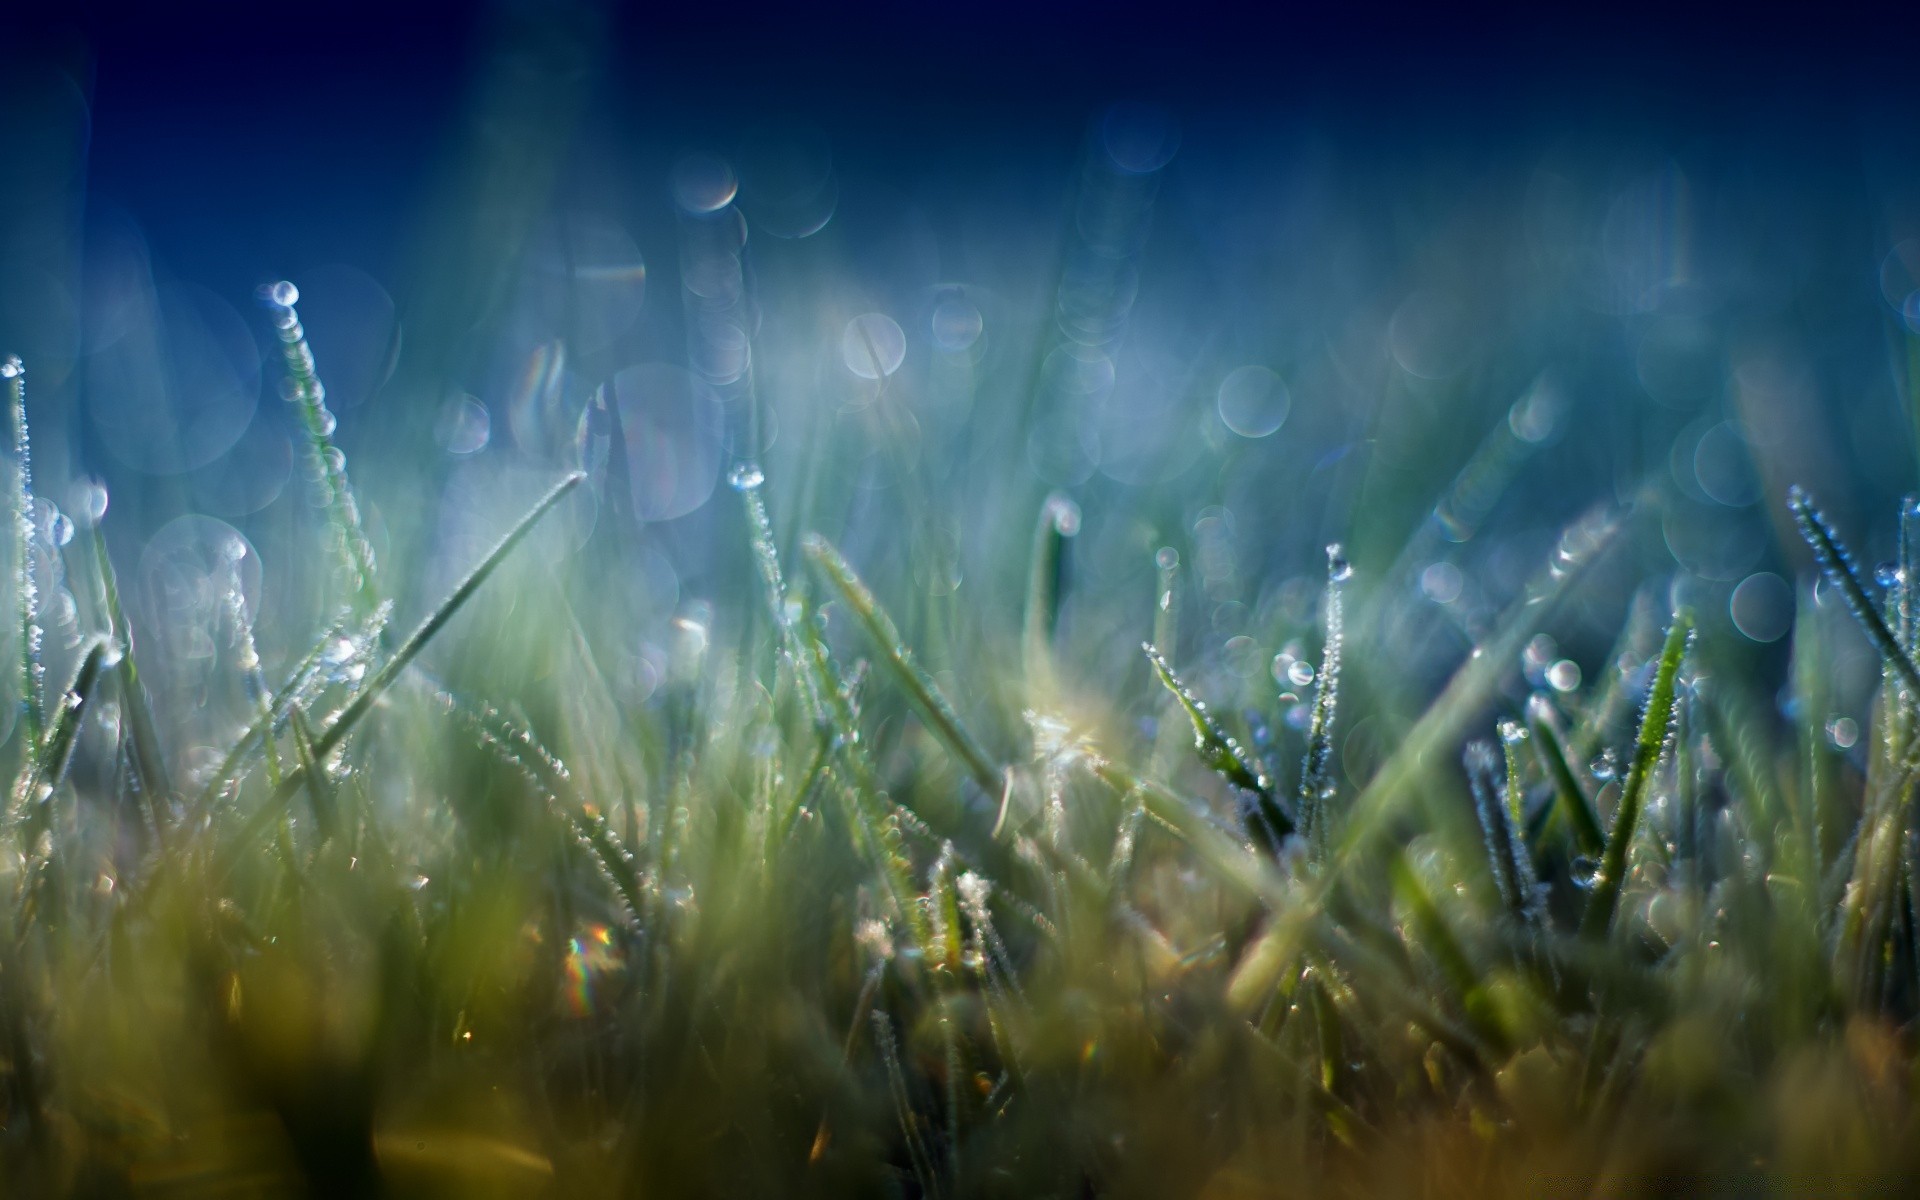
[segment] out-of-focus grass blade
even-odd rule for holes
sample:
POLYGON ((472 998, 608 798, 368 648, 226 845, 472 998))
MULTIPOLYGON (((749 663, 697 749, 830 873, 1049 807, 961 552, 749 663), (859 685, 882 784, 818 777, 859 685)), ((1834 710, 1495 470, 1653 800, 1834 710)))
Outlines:
POLYGON ((1335 793, 1332 773, 1333 745, 1344 637, 1344 590, 1353 568, 1338 543, 1327 546, 1328 562, 1324 620, 1324 638, 1321 664, 1315 679, 1316 689, 1309 727, 1308 747, 1303 761, 1295 808, 1317 853, 1323 855, 1329 839, 1328 821, 1331 815, 1327 808, 1335 793))
POLYGON ((332 751, 454 614, 459 611, 533 527, 548 512, 587 477, 581 472, 572 473, 552 487, 518 522, 395 651, 342 712, 313 742, 316 755, 324 755, 332 751))
POLYGON ((74 680, 65 691, 52 726, 16 787, 15 805, 32 803, 37 793, 44 794, 57 789, 64 780, 70 765, 89 702, 107 658, 114 651, 110 639, 100 638, 94 642, 77 670, 74 680))
POLYGON ((157 829, 164 812, 165 804, 172 791, 149 700, 137 669, 135 636, 122 608, 117 580, 100 523, 94 522, 91 537, 110 635, 118 640, 121 649, 116 669, 122 705, 125 709, 133 763, 143 794, 147 797, 157 829))
POLYGON ((1569 595, 1615 537, 1620 525, 1615 518, 1590 515, 1568 527, 1545 573, 1536 579, 1502 619, 1497 632, 1475 650, 1405 735, 1355 800, 1333 858, 1342 862, 1392 819, 1401 806, 1419 794, 1418 780, 1448 756, 1505 677, 1524 646, 1559 601, 1569 595))
POLYGON ((1684 609, 1677 613, 1668 631, 1640 726, 1634 755, 1624 782, 1605 850, 1582 920, 1582 932, 1592 937, 1605 934, 1611 925, 1626 872, 1628 853, 1638 822, 1639 814, 1666 741, 1674 710, 1676 679, 1691 638, 1693 623, 1691 614, 1684 609))
POLYGON ((1024 633, 1024 659, 1029 686, 1044 689, 1053 684, 1052 644, 1058 621, 1065 570, 1067 541, 1077 535, 1082 520, 1078 506, 1065 495, 1053 494, 1043 504, 1035 532, 1030 564, 1024 633))
POLYGON ((1536 696, 1527 705, 1528 729, 1538 758, 1554 789, 1555 798, 1573 833, 1576 846, 1580 853, 1597 857, 1604 851, 1605 837, 1597 812, 1567 760, 1565 751, 1549 702, 1536 696))
MULTIPOLYGON (((575 471, 549 490, 406 640, 325 731, 312 741, 310 749, 314 759, 323 758, 339 744, 433 637, 469 599, 534 526, 549 511, 586 477, 575 471)), ((290 773, 267 801, 251 816, 239 832, 215 877, 220 879, 230 867, 232 854, 244 851, 284 807, 296 789, 304 786, 305 768, 290 773)))
POLYGON ((303 709, 297 703, 288 710, 288 722, 294 743, 298 763, 312 806, 316 824, 322 838, 329 838, 336 832, 338 808, 336 791, 314 750, 313 738, 303 709))
POLYGON ((848 604, 934 732, 969 771, 977 785, 989 796, 1000 796, 1004 783, 1004 771, 996 766, 969 731, 928 673, 920 667, 898 632, 897 627, 841 554, 821 534, 809 533, 804 541, 804 552, 817 569, 848 604))

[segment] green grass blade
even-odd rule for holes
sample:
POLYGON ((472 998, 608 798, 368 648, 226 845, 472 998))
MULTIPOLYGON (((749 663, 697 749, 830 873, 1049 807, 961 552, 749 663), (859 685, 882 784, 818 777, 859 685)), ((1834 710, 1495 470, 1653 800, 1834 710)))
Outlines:
POLYGON ((1328 561, 1322 660, 1315 679, 1316 689, 1309 727, 1308 744, 1299 781, 1296 809, 1317 852, 1323 855, 1328 841, 1328 808, 1335 790, 1331 771, 1339 684, 1344 638, 1344 588, 1353 570, 1338 543, 1327 546, 1328 561))
POLYGON ((1623 786, 1604 854, 1583 916, 1582 932, 1590 936, 1601 936, 1610 929, 1624 881, 1628 854, 1645 797, 1663 751, 1674 712, 1677 675, 1691 639, 1693 624, 1691 614, 1684 609, 1677 613, 1668 631, 1640 725, 1635 751, 1623 786))
POLYGON ((109 639, 101 638, 93 643, 77 670, 74 680, 64 692, 53 725, 15 787, 15 805, 28 804, 58 788, 66 777, 90 700, 113 646, 109 639))
MULTIPOLYGON (((309 748, 315 760, 332 752, 433 637, 469 599, 534 526, 549 511, 586 477, 575 471, 549 490, 407 639, 309 748)), ((234 854, 242 853, 283 810, 295 790, 305 785, 303 768, 287 775, 265 803, 250 817, 235 838, 214 876, 222 879, 231 866, 234 854)))
POLYGON ((1813 504, 1805 490, 1796 486, 1789 490, 1787 504, 1825 577, 1840 593, 1848 609, 1875 649, 1898 673, 1910 693, 1920 697, 1920 667, 1888 627, 1875 602, 1869 597, 1854 560, 1831 525, 1813 504))
POLYGON ((32 513, 33 500, 30 443, 26 414, 25 369, 19 356, 8 356, 0 365, 0 377, 8 381, 11 439, 17 462, 18 484, 11 497, 16 538, 15 585, 19 624, 19 702, 27 736, 24 743, 30 760, 45 736, 44 691, 44 668, 40 658, 42 633, 38 621, 38 594, 32 568, 32 548, 36 539, 32 513))
POLYGON ((395 651, 342 712, 314 742, 314 751, 323 756, 332 751, 454 614, 458 612, 539 521, 587 477, 576 471, 553 486, 518 522, 395 651))
POLYGON ((1028 685, 1049 688, 1053 681, 1053 642, 1058 622, 1062 587, 1064 583, 1067 541, 1077 535, 1082 520, 1077 504, 1062 494, 1053 494, 1043 503, 1035 534, 1030 560, 1023 649, 1028 685))
POLYGON ((162 752, 150 701, 140 678, 136 658, 136 642, 130 622, 122 610, 117 575, 111 561, 102 528, 96 521, 90 531, 109 635, 117 639, 121 651, 115 668, 122 705, 125 709, 134 770, 157 827, 173 789, 162 752))
POLYGON ((803 544, 806 556, 848 604, 895 675, 937 735, 968 770, 977 785, 989 796, 1000 796, 1004 781, 1004 771, 995 765, 958 716, 929 674, 918 664, 900 636, 893 621, 840 553, 822 535, 808 534, 803 544))
POLYGON ((314 465, 321 504, 338 534, 342 568, 359 612, 371 613, 379 602, 373 552, 364 532, 358 505, 345 471, 344 458, 333 442, 335 418, 325 405, 325 390, 317 375, 314 356, 294 307, 300 295, 292 283, 284 281, 266 286, 260 294, 273 311, 273 322, 281 344, 290 384, 289 401, 296 406, 314 465))
POLYGON ((1203 764, 1252 798, 1254 809, 1246 823, 1250 835, 1270 856, 1278 856, 1281 845, 1298 830, 1296 817, 1285 809, 1270 778, 1221 727, 1201 700, 1180 680, 1162 654, 1151 643, 1142 646, 1161 684, 1175 697, 1191 723, 1194 733, 1194 749, 1203 764))
POLYGON ((1542 768, 1553 785, 1556 800, 1573 834, 1578 853, 1597 858, 1604 851, 1605 835, 1591 800, 1567 760, 1564 746, 1555 722, 1550 702, 1536 695, 1527 705, 1527 728, 1542 768))

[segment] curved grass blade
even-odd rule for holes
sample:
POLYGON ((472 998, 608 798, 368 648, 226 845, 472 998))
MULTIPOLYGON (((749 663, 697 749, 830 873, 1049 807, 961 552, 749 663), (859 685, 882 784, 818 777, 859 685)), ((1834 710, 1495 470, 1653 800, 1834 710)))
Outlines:
POLYGON ((849 605, 930 726, 967 769, 978 786, 989 796, 1000 796, 1004 783, 1004 771, 996 766, 969 731, 928 673, 918 664, 900 636, 896 626, 841 554, 821 535, 811 532, 804 540, 804 551, 808 558, 849 605))
MULTIPOLYGON (((315 752, 311 731, 302 708, 296 703, 288 710, 288 722, 295 748, 296 757, 312 806, 317 828, 323 841, 332 837, 337 830, 338 808, 336 789, 315 752)), ((269 746, 268 752, 270 764, 278 757, 269 746)))
POLYGON ((1628 855, 1646 793, 1665 746, 1674 711, 1677 674, 1691 640, 1693 621, 1690 613, 1684 609, 1677 613, 1668 631, 1641 723, 1635 750, 1624 784, 1600 867, 1593 880, 1592 891, 1582 919, 1582 932, 1590 936, 1604 935, 1611 926, 1625 874, 1628 855))

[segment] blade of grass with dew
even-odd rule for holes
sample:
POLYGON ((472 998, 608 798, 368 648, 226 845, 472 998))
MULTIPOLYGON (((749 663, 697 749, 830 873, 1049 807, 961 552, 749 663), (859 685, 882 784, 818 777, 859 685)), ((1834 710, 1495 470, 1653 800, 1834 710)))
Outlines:
POLYGON ((258 715, 228 750, 199 795, 198 809, 205 812, 218 796, 240 778, 249 750, 285 721, 290 707, 305 696, 328 652, 344 639, 350 645, 349 662, 367 655, 390 619, 392 608, 391 601, 382 601, 355 631, 352 627, 352 618, 337 622, 307 651, 272 697, 266 710, 258 715))
POLYGON ((1619 521, 1609 516, 1590 514, 1567 528, 1544 574, 1534 580, 1506 613, 1491 638, 1476 648, 1407 732, 1355 799, 1333 855, 1336 863, 1345 861, 1398 814, 1401 807, 1419 793, 1414 784, 1460 741, 1472 717, 1493 696, 1527 642, 1561 601, 1571 594, 1619 533, 1619 521))
POLYGON ((108 658, 114 650, 111 640, 103 637, 95 640, 77 669, 75 678, 63 693, 54 721, 42 745, 38 747, 15 788, 14 803, 16 808, 34 803, 58 790, 68 771, 90 700, 108 658))
POLYGON ((10 355, 0 362, 0 379, 7 380, 11 438, 16 460, 17 484, 10 499, 16 540, 14 581, 19 624, 18 700, 26 733, 24 761, 30 761, 45 736, 44 667, 41 661, 42 632, 38 622, 38 588, 33 574, 32 550, 36 537, 32 513, 33 502, 30 439, 26 417, 25 366, 17 355, 10 355))
MULTIPOLYGON (((310 802, 321 841, 331 840, 338 828, 338 797, 333 782, 315 752, 313 737, 302 707, 296 703, 289 708, 287 719, 296 751, 296 759, 310 802)), ((277 759, 277 753, 269 746, 267 753, 270 765, 277 759)), ((279 783, 276 778, 271 785, 277 790, 279 783)))
POLYGON ((990 796, 1000 795, 1006 773, 992 762, 929 675, 916 662, 890 617, 840 553, 822 536, 811 532, 804 540, 804 552, 813 565, 848 604, 878 650, 934 732, 963 765, 983 792, 990 796))
POLYGON ((1246 824, 1250 834, 1268 855, 1277 857, 1283 844, 1298 829, 1294 816, 1285 810, 1270 779, 1213 717, 1204 703, 1180 680, 1162 654, 1149 643, 1142 646, 1161 684, 1175 697, 1191 723, 1194 733, 1194 749, 1203 764, 1252 798, 1254 810, 1246 824))
POLYGON ((358 611, 370 614, 380 602, 373 551, 365 535, 358 506, 345 470, 345 458, 333 441, 336 419, 325 403, 325 389, 317 375, 314 356, 294 306, 300 297, 297 287, 285 280, 265 286, 260 295, 271 310, 288 372, 289 400, 295 405, 315 466, 315 477, 321 500, 339 539, 340 563, 358 611))
POLYGON ((1628 854, 1651 781, 1667 741, 1674 710, 1677 677, 1692 637, 1693 619, 1684 608, 1676 614, 1668 630, 1643 715, 1635 749, 1616 809, 1602 861, 1593 879, 1589 899, 1582 917, 1582 933, 1594 937, 1604 936, 1611 927, 1626 874, 1628 854))
MULTIPOLYGON (((311 749, 315 759, 323 758, 338 746, 439 630, 463 607, 539 520, 585 479, 584 473, 574 472, 552 487, 515 525, 394 652, 339 715, 313 741, 311 749)), ((243 852, 277 816, 297 788, 303 786, 303 769, 291 772, 242 827, 230 846, 215 877, 224 879, 235 855, 243 852)))
POLYGON ((1878 654, 1899 673, 1909 691, 1920 696, 1920 668, 1888 627, 1877 606, 1868 595, 1853 559, 1826 518, 1815 506, 1805 490, 1796 485, 1788 491, 1787 504, 1828 583, 1838 590, 1848 609, 1878 654))
POLYGON ((1464 757, 1469 786, 1484 841, 1488 864, 1508 914, 1523 924, 1538 925, 1543 917, 1538 886, 1527 850, 1510 806, 1500 798, 1500 764, 1495 750, 1486 741, 1475 741, 1468 745, 1464 757))
POLYGON ((1324 639, 1321 664, 1315 678, 1316 689, 1309 727, 1308 741, 1297 792, 1296 811, 1306 831, 1317 858, 1324 856, 1329 834, 1328 823, 1331 815, 1327 809, 1334 795, 1331 767, 1344 635, 1344 589, 1354 570, 1337 542, 1327 547, 1327 584, 1324 602, 1324 639))

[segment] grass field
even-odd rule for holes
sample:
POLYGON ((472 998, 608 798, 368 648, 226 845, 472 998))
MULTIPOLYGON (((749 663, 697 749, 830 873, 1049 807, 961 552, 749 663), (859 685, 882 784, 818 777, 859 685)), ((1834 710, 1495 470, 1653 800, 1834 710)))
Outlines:
POLYGON ((1920 324, 1920 242, 1799 228, 1713 167, 1583 171, 1579 154, 1481 181, 1295 147, 1301 166, 1261 177, 1233 137, 1138 104, 1104 110, 1034 204, 1016 167, 945 206, 900 201, 805 131, 661 164, 644 221, 568 208, 544 91, 488 100, 485 145, 418 249, 421 279, 398 303, 364 272, 330 268, 238 298, 177 280, 135 230, 90 226, 80 349, 0 364, 7 415, 0 714, 0 1194, 11 1196, 1190 1196, 1889 1195, 1920 1182, 1920 827, 1920 501, 1880 502, 1910 480, 1920 324))

